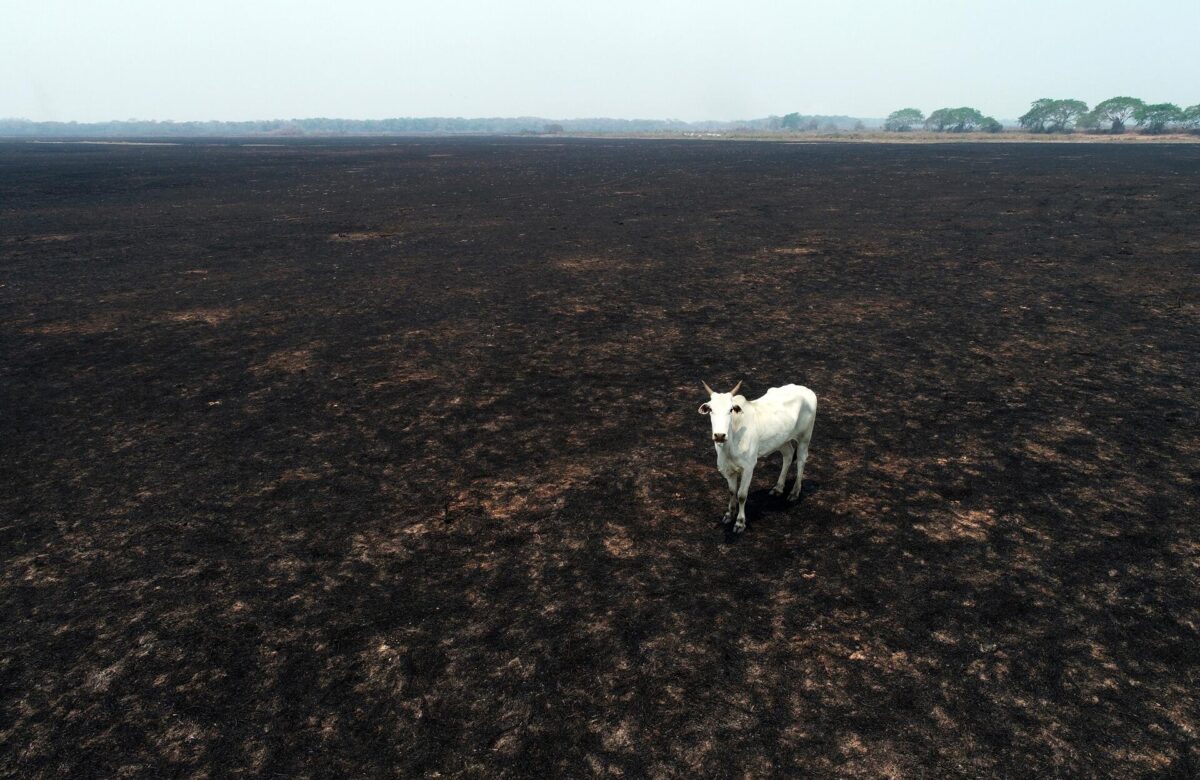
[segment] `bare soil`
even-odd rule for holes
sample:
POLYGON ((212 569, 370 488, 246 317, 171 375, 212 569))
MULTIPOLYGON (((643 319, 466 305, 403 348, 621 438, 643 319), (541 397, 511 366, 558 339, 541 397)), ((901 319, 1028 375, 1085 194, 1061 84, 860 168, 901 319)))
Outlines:
POLYGON ((1200 774, 1200 389, 1200 147, 1193 145, 824 144, 484 138, 148 146, 0 143, 0 775, 8 777, 1054 777, 1194 777, 1200 774), (821 398, 803 498, 795 506, 767 495, 779 460, 759 468, 745 535, 733 539, 716 523, 726 500, 700 405, 700 379, 724 387, 805 383, 821 398))

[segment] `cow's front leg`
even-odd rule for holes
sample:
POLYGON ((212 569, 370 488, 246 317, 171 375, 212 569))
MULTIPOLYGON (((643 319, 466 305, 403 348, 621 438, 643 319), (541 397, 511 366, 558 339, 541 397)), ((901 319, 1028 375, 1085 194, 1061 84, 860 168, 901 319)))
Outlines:
POLYGON ((728 524, 732 522, 737 506, 737 494, 738 482, 736 472, 731 471, 723 473, 727 481, 730 499, 727 510, 722 519, 722 524, 728 524))
POLYGON ((737 519, 732 530, 736 533, 741 533, 745 527, 745 506, 754 470, 754 463, 742 470, 737 493, 738 509, 737 519))

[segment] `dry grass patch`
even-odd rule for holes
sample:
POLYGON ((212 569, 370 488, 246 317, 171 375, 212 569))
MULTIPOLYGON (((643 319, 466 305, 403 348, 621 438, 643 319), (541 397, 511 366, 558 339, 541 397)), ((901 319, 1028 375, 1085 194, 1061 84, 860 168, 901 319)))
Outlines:
POLYGON ((304 372, 312 367, 314 359, 314 347, 304 347, 302 348, 282 350, 271 353, 263 362, 251 367, 252 372, 258 374, 269 372, 278 372, 292 374, 304 372))
POLYGON ((24 329, 25 333, 35 335, 66 336, 74 336, 93 335, 112 331, 118 328, 120 320, 116 315, 98 315, 87 320, 77 321, 56 322, 33 326, 24 329))
POLYGON ((394 237, 397 233, 378 231, 355 231, 351 232, 340 232, 329 235, 329 240, 333 242, 345 243, 375 240, 394 237))
POLYGON ((200 322, 210 325, 219 325, 230 319, 233 315, 233 310, 228 307, 208 307, 191 309, 168 313, 164 316, 167 321, 182 323, 191 323, 200 322))

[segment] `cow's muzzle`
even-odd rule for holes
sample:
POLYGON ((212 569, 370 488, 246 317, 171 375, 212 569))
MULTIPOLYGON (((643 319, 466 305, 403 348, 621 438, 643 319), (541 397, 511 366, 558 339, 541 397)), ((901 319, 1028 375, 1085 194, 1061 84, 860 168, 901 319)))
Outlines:
POLYGON ((726 439, 726 434, 722 433, 713 433, 713 441, 716 443, 725 443, 726 439))

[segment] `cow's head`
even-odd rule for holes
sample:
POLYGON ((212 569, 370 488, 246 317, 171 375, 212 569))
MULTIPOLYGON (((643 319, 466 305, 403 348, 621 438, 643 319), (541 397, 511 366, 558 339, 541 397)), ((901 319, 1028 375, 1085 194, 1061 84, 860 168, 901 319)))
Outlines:
POLYGON ((712 427, 712 438, 715 443, 722 444, 727 440, 730 429, 731 417, 742 412, 741 406, 734 401, 742 383, 740 380, 735 387, 728 393, 715 393, 705 382, 701 383, 710 396, 709 401, 700 406, 698 412, 709 416, 712 427))

